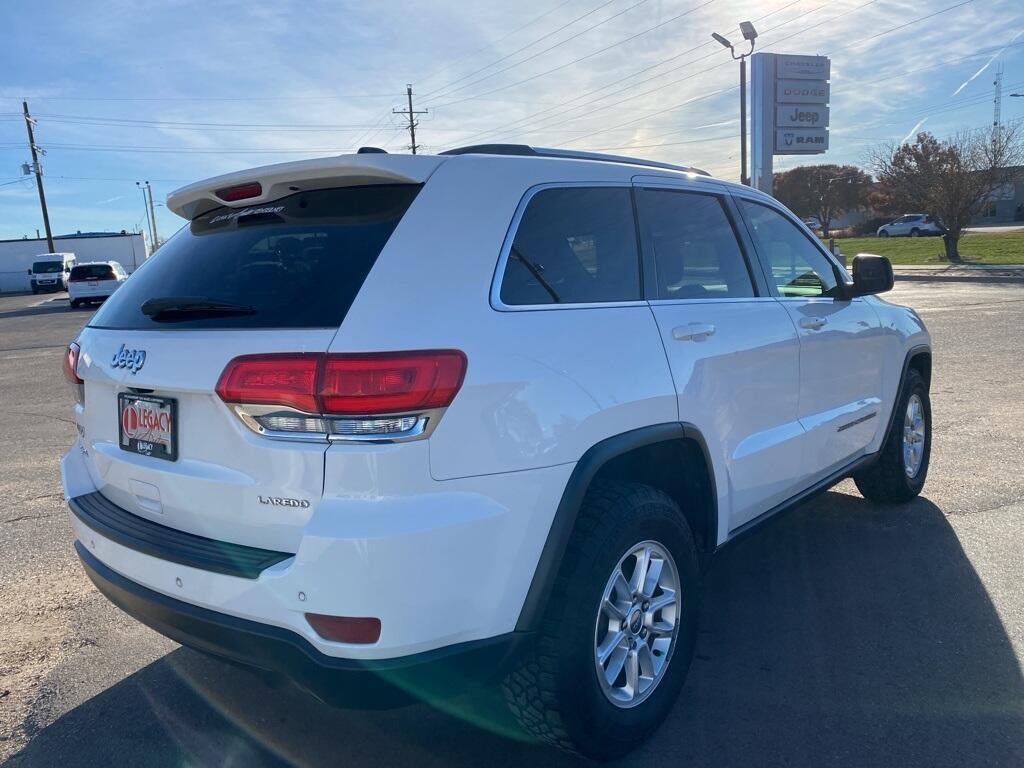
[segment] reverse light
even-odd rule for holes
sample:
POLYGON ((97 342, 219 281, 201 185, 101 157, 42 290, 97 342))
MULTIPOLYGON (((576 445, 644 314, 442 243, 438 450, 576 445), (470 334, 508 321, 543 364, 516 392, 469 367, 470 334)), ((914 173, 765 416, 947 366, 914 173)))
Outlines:
POLYGON ((369 644, 376 643, 379 639, 381 631, 381 622, 379 618, 371 617, 350 617, 334 616, 310 613, 306 613, 305 617, 316 633, 326 640, 354 644, 369 644))
POLYGON ((262 194, 262 186, 258 181, 220 189, 215 192, 216 196, 225 201, 231 202, 258 197, 262 194))
POLYGON ((80 356, 80 346, 75 342, 71 342, 66 349, 63 362, 63 372, 66 379, 72 384, 78 386, 85 383, 77 374, 77 366, 80 356))

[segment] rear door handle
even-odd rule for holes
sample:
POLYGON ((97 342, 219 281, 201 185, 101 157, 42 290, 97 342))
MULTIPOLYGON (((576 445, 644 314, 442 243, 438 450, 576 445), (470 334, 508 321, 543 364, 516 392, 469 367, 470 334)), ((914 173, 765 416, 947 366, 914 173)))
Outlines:
POLYGON ((693 322, 683 326, 679 326, 673 329, 672 333, 674 340, 684 341, 691 340, 696 341, 705 339, 715 333, 715 325, 708 323, 693 322))
POLYGON ((818 330, 827 324, 827 318, 823 317, 803 317, 798 321, 801 328, 813 330, 818 330))

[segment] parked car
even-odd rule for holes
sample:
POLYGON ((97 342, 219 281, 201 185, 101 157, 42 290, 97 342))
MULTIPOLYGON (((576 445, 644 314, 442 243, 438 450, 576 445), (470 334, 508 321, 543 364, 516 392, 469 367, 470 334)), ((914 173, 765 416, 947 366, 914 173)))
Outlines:
POLYGON ((75 253, 44 253, 36 257, 32 267, 28 271, 32 293, 37 294, 41 292, 55 292, 67 289, 69 275, 76 262, 75 253))
POLYGON ((880 227, 876 233, 878 237, 903 236, 913 237, 944 234, 945 230, 934 218, 926 214, 906 214, 895 220, 880 227))
POLYGON ((601 760, 627 753, 658 727, 677 699, 695 649, 702 570, 714 552, 816 493, 851 475, 868 500, 905 503, 921 491, 929 466, 931 351, 923 321, 911 310, 876 298, 894 282, 887 258, 860 254, 848 273, 788 210, 767 194, 687 168, 629 158, 491 144, 430 155, 359 154, 254 168, 188 186, 168 196, 168 208, 190 221, 94 315, 67 352, 64 372, 73 386, 78 437, 60 464, 79 557, 99 590, 132 616, 186 646, 282 674, 329 703, 362 706, 415 692, 445 693, 471 680, 498 681, 522 725, 553 745, 601 760))
POLYGON ((108 298, 127 280, 128 276, 122 265, 114 260, 104 262, 90 262, 77 265, 72 268, 68 281, 70 308, 75 309, 83 304, 103 301, 108 298))
POLYGON ((810 229, 813 231, 817 231, 822 229, 822 224, 819 218, 815 216, 810 216, 803 219, 803 223, 810 229))

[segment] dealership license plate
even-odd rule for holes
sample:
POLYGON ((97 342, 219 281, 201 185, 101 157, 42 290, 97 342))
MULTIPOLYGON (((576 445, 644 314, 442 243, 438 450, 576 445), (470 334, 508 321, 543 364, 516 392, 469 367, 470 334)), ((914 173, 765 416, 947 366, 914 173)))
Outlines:
POLYGON ((172 461, 177 459, 177 404, 175 399, 127 393, 118 393, 119 427, 119 444, 122 449, 134 453, 172 461))

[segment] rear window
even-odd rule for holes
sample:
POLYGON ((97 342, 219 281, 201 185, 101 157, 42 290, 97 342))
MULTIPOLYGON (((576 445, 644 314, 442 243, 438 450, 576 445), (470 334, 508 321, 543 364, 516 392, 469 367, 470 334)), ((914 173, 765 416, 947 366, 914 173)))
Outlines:
POLYGON ((70 273, 70 280, 100 279, 111 279, 115 278, 114 270, 110 265, 104 264, 85 265, 75 266, 70 273))
POLYGON ((378 185, 300 192, 273 202, 242 208, 220 207, 191 221, 144 263, 93 318, 92 327, 139 329, 163 327, 240 328, 302 328, 339 326, 384 246, 421 187, 413 185, 378 185), (253 311, 242 314, 193 313, 151 317, 141 311, 142 304, 152 299, 206 299, 222 303, 244 305, 253 311))
POLYGON ((43 261, 33 263, 33 271, 38 274, 55 273, 63 272, 63 262, 55 261, 43 261))

